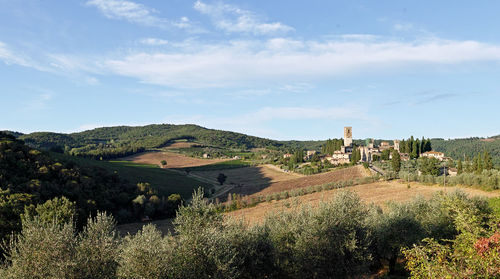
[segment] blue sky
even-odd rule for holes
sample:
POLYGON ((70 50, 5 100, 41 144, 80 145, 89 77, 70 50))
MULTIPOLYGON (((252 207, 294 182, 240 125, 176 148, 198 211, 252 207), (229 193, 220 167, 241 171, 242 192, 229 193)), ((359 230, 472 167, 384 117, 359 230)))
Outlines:
POLYGON ((342 126, 353 126, 354 138, 402 138, 410 135, 446 138, 499 135, 500 103, 500 19, 497 15, 500 5, 498 1, 343 1, 208 1, 169 0, 161 1, 85 0, 79 1, 28 1, 0 0, 0 87, 2 116, 0 128, 24 132, 43 131, 72 132, 104 126, 168 123, 179 124, 188 123, 276 139, 324 139, 342 136, 342 126))

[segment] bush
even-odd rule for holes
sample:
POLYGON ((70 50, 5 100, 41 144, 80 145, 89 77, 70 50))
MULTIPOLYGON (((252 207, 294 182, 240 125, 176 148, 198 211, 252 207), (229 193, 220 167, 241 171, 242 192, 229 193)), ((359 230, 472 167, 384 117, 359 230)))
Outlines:
POLYGON ((444 197, 444 201, 450 211, 454 215, 453 219, 456 230, 459 233, 453 241, 437 241, 432 238, 425 239, 422 245, 416 245, 409 249, 404 249, 403 252, 406 258, 406 265, 413 278, 431 277, 436 278, 498 278, 500 274, 500 235, 497 222, 490 222, 492 215, 484 200, 470 199, 464 199, 462 195, 458 194, 453 196, 444 197))
POLYGON ((169 237, 164 238, 159 230, 153 225, 146 225, 137 233, 133 236, 129 235, 125 237, 121 246, 121 252, 118 261, 119 266, 117 272, 119 278, 142 278, 146 279, 151 278, 167 278, 173 274, 172 270, 173 266, 172 262, 175 246, 169 237))
POLYGON ((24 218, 22 226, 22 232, 10 241, 7 248, 6 260, 8 267, 4 272, 7 278, 75 278, 75 269, 77 265, 75 256, 77 243, 74 233, 74 228, 72 223, 60 224, 55 221, 50 222, 42 221, 40 217, 24 218))
POLYGON ((316 212, 303 208, 300 212, 284 213, 267 219, 264 226, 269 232, 270 237, 277 252, 278 264, 282 277, 299 278, 329 278, 351 276, 366 270, 370 257, 369 251, 367 250, 368 232, 364 224, 367 211, 356 195, 350 192, 340 192, 331 203, 323 203, 316 212))

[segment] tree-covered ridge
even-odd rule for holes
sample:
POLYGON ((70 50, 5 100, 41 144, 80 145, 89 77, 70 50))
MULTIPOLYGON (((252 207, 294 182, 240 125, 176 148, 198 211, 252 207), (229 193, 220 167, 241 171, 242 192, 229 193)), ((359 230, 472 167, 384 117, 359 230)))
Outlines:
POLYGON ((87 217, 100 209, 114 214, 119 221, 125 221, 134 220, 149 213, 155 214, 157 208, 168 207, 171 202, 165 197, 160 197, 146 184, 134 185, 120 178, 117 174, 98 167, 84 166, 68 161, 53 158, 49 153, 30 148, 21 141, 12 136, 0 132, 0 239, 12 232, 20 230, 20 217, 26 206, 40 204, 51 199, 64 196, 76 204, 77 222, 84 222, 87 217))
POLYGON ((453 139, 449 140, 439 139, 431 139, 433 149, 444 153, 448 156, 456 160, 460 159, 464 160, 464 155, 466 161, 468 157, 469 158, 473 158, 478 154, 487 151, 492 158, 494 166, 500 166, 500 136, 497 136, 489 138, 481 138, 473 137, 475 138, 453 139))
POLYGON ((278 148, 284 144, 277 141, 246 135, 239 133, 209 129, 194 125, 188 125, 154 124, 156 125, 140 126, 136 127, 124 126, 98 128, 82 132, 69 134, 64 134, 41 132, 19 136, 29 145, 38 148, 51 149, 55 151, 64 152, 70 154, 96 158, 103 157, 103 159, 128 155, 139 152, 149 148, 156 148, 161 147, 177 139, 188 139, 205 145, 229 148, 247 149, 268 147, 271 148, 278 148))

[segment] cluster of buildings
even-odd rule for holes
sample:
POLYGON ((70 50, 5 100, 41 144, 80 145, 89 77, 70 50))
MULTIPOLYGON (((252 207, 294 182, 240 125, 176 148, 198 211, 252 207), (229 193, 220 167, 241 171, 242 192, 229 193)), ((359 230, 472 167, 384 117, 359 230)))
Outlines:
MULTIPOLYGON (((335 165, 350 163, 353 152, 352 127, 344 127, 344 133, 343 144, 340 150, 335 151, 332 155, 321 156, 322 161, 326 160, 335 165)), ((395 139, 392 146, 388 141, 381 142, 379 146, 374 146, 374 141, 372 138, 371 140, 367 140, 365 146, 358 146, 356 150, 359 150, 361 156, 360 161, 365 162, 372 162, 376 156, 381 156, 383 151, 393 149, 400 152, 400 141, 395 139)), ((435 158, 441 161, 448 159, 442 152, 429 151, 419 155, 423 157, 435 158)), ((310 150, 305 153, 304 159, 310 159, 317 151, 310 150)), ((409 154, 405 153, 400 153, 401 160, 405 161, 409 160, 409 154)), ((292 154, 285 154, 283 158, 288 158, 292 156, 292 154)), ((392 151, 389 156, 392 157, 392 151)))

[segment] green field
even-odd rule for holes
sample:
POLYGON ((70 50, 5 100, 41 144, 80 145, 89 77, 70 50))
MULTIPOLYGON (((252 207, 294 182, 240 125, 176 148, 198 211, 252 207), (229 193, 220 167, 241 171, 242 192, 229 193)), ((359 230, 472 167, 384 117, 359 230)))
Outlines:
POLYGON ((181 168, 180 170, 191 171, 206 171, 215 170, 232 169, 236 168, 247 167, 251 165, 250 163, 242 160, 232 160, 230 161, 226 161, 207 165, 194 167, 181 168))
POLYGON ((56 156, 64 160, 74 161, 81 165, 94 166, 103 168, 116 173, 121 177, 129 181, 134 184, 141 182, 148 182, 156 189, 157 189, 160 195, 168 195, 174 193, 178 193, 185 199, 189 199, 193 192, 193 190, 201 186, 204 187, 211 187, 211 185, 197 180, 167 169, 162 169, 155 165, 134 163, 126 161, 100 161, 58 154, 56 156))

